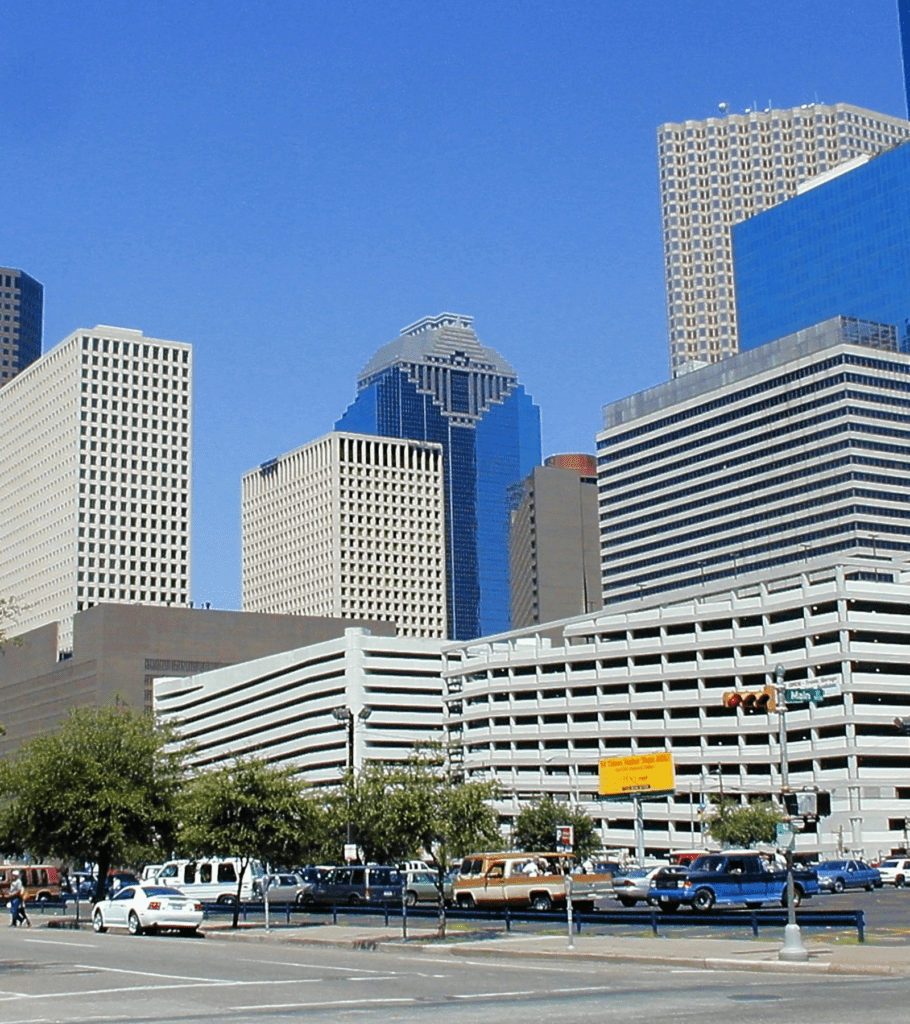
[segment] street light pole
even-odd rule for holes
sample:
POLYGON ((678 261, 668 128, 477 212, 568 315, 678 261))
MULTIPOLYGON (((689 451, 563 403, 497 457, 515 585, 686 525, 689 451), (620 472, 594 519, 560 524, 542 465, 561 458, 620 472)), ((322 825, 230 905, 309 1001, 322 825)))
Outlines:
MULTIPOLYGON (((355 772, 355 724, 357 720, 366 721, 372 713, 372 709, 368 707, 361 707, 355 716, 351 708, 343 706, 332 709, 332 713, 336 720, 346 726, 346 734, 348 787, 354 784, 355 772)), ((350 801, 350 789, 349 787, 347 803, 346 843, 349 847, 352 843, 352 820, 350 801)))
MULTIPOLYGON (((791 830, 786 852, 787 876, 787 898, 788 922, 785 928, 785 938, 783 947, 779 951, 779 960, 804 962, 808 960, 808 952, 802 942, 800 929, 795 916, 795 891, 793 875, 793 834, 791 830)), ((775 669, 775 697, 779 718, 780 775, 781 783, 781 805, 786 807, 785 797, 789 790, 789 768, 787 743, 786 712, 785 667, 779 664, 775 669)))

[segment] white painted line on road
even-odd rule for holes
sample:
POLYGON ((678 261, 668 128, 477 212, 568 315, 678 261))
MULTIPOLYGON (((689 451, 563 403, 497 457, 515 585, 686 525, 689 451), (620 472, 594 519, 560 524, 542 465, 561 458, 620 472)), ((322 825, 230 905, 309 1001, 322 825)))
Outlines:
POLYGON ((214 980, 206 981, 189 981, 184 983, 167 985, 155 984, 100 988, 74 991, 70 990, 54 993, 24 993, 0 992, 0 1002, 20 1000, 59 999, 71 1000, 87 996, 108 995, 118 996, 123 994, 148 991, 159 992, 198 988, 229 987, 243 987, 316 984, 321 983, 323 979, 288 979, 280 980, 260 979, 262 980, 242 981, 235 980, 229 981, 214 980))
POLYGON ((235 979, 225 980, 204 977, 176 975, 131 969, 116 968, 106 966, 75 964, 74 967, 81 969, 87 969, 112 973, 136 975, 167 980, 179 981, 202 982, 210 984, 236 984, 235 979))
POLYGON ((512 992, 507 991, 463 994, 452 994, 450 998, 459 999, 482 999, 500 997, 525 996, 549 996, 563 994, 572 994, 586 992, 608 992, 615 991, 615 986, 592 986, 590 987, 576 987, 561 989, 549 989, 542 992, 537 992, 525 989, 512 992))
POLYGON ((22 940, 24 942, 38 944, 45 944, 62 945, 72 949, 75 944, 80 948, 98 948, 98 943, 68 942, 57 940, 51 940, 34 938, 22 940))
POLYGON ((445 963, 451 966, 459 965, 488 967, 495 966, 508 970, 542 972, 579 974, 580 973, 599 973, 599 969, 584 963, 580 963, 575 967, 553 967, 540 964, 528 965, 520 965, 509 962, 495 961, 492 956, 489 961, 471 961, 461 957, 454 957, 450 959, 439 959, 423 957, 413 957, 412 960, 424 962, 445 963))
POLYGON ((310 1009, 348 1006, 407 1004, 412 1004, 417 1002, 416 998, 402 997, 392 997, 380 999, 355 999, 305 1003, 301 1002, 281 1004, 269 1004, 259 1003, 246 1006, 238 1005, 233 1006, 233 1011, 268 1011, 299 1008, 310 1009))
MULTIPOLYGON (((317 970, 331 970, 349 973, 368 974, 372 972, 366 968, 330 966, 328 965, 293 962, 269 960, 265 960, 254 958, 248 958, 243 962, 252 963, 258 963, 283 966, 317 970)), ((377 970, 372 973, 377 974, 383 973, 377 970)))

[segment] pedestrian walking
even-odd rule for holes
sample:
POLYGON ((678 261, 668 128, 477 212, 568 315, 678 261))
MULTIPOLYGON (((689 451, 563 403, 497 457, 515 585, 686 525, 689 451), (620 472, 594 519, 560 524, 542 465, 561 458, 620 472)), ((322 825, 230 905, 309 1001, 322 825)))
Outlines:
POLYGON ((19 924, 24 924, 29 928, 31 923, 25 911, 25 894, 19 870, 13 870, 9 889, 11 921, 10 926, 15 927, 19 924))

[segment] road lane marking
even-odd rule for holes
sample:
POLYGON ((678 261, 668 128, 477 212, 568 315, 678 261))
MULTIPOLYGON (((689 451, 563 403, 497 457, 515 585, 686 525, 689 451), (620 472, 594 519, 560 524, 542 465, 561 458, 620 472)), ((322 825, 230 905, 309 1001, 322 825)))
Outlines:
POLYGON ((255 958, 247 958, 244 962, 251 963, 259 963, 317 970, 332 970, 350 973, 365 974, 371 973, 376 974, 383 973, 377 970, 372 972, 366 968, 356 968, 294 962, 266 960, 255 958))
POLYGON ((417 999, 410 997, 390 997, 377 999, 353 999, 306 1003, 301 1002, 281 1004, 267 1004, 259 1003, 246 1006, 238 1005, 233 1006, 233 1011, 270 1011, 284 1009, 304 1008, 308 1009, 325 1008, 345 1006, 412 1004, 416 1003, 417 999))
POLYGON ((527 990, 490 992, 459 994, 452 994, 449 998, 458 999, 483 999, 501 997, 523 996, 535 998, 571 993, 571 994, 587 992, 608 992, 616 990, 614 986, 592 986, 590 987, 576 987, 561 989, 549 989, 541 991, 527 990))
POLYGON ((62 945, 72 949, 75 944, 80 948, 98 948, 98 943, 68 942, 57 940, 50 940, 46 939, 30 938, 22 941, 27 943, 46 944, 62 945))

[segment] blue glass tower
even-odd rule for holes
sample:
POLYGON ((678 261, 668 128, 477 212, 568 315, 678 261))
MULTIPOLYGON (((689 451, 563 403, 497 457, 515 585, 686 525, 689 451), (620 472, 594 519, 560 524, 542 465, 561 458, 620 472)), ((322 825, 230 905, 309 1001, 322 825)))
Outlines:
POLYGON ((908 115, 910 117, 910 0, 898 0, 900 26, 901 46, 907 103, 908 115))
POLYGON ((403 330, 398 338, 380 349, 361 372, 356 399, 334 427, 341 430, 441 443, 445 452, 447 569, 449 638, 461 640, 502 632, 510 628, 509 553, 509 487, 524 478, 541 461, 540 411, 518 381, 515 370, 495 351, 481 345, 472 327, 472 317, 445 313, 423 319, 403 330))
POLYGON ((839 315, 896 326, 899 350, 910 352, 910 143, 905 143, 819 184, 797 196, 734 227, 734 265, 741 350, 748 350, 839 315))

